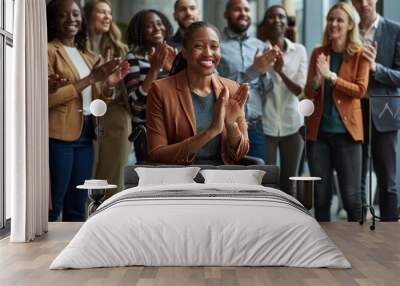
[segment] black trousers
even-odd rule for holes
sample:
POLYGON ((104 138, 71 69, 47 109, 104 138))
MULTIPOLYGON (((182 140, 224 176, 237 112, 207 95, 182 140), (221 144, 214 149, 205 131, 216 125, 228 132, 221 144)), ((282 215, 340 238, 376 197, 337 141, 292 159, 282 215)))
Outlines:
MULTIPOLYGON (((377 177, 377 181, 379 196, 380 215, 385 221, 397 221, 392 219, 384 219, 385 218, 398 217, 398 209, 396 183, 396 151, 398 140, 398 131, 381 132, 377 130, 372 121, 371 148, 371 152, 373 167, 377 177)), ((363 145, 362 172, 362 183, 361 181, 363 202, 366 203, 366 187, 368 183, 366 179, 368 171, 368 155, 369 133, 369 100, 363 99, 362 103, 363 119, 365 135, 365 142, 363 145)))
POLYGON ((309 148, 307 150, 311 175, 323 178, 322 182, 317 184, 316 183, 314 196, 315 212, 315 216, 318 221, 330 221, 330 210, 333 192, 332 188, 333 170, 337 171, 338 175, 340 191, 344 206, 348 217, 348 221, 359 221, 361 217, 361 211, 362 207, 360 187, 361 179, 361 165, 362 147, 360 143, 353 140, 350 134, 347 133, 339 134, 319 132, 318 138, 315 142, 308 141, 309 148))
POLYGON ((267 157, 266 164, 277 165, 277 153, 279 149, 281 171, 280 176, 280 185, 282 190, 288 194, 293 195, 293 190, 292 183, 289 179, 290 176, 299 176, 299 167, 301 158, 304 148, 304 141, 301 135, 297 132, 287 136, 282 137, 278 137, 266 135, 267 148, 266 149, 267 157))

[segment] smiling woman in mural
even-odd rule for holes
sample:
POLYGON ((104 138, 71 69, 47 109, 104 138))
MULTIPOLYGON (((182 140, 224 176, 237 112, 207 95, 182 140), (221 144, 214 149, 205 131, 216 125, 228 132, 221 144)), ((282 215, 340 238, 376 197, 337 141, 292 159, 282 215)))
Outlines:
POLYGON ((183 49, 174 62, 170 77, 153 83, 148 96, 147 125, 148 152, 151 161, 170 164, 189 164, 193 163, 230 164, 241 159, 247 154, 249 147, 247 128, 244 111, 244 105, 248 95, 248 84, 239 85, 230 80, 217 76, 213 72, 218 65, 221 57, 219 30, 203 22, 196 22, 191 25, 185 33, 183 41, 183 49))
POLYGON ((291 194, 293 192, 289 178, 298 174, 299 166, 304 144, 299 131, 303 123, 302 115, 297 112, 299 101, 297 97, 301 95, 305 85, 307 74, 307 57, 305 47, 298 43, 294 43, 285 37, 288 27, 288 15, 286 10, 283 6, 275 5, 268 8, 265 13, 264 19, 257 29, 266 31, 265 37, 261 38, 269 48, 276 47, 278 51, 273 68, 269 72, 273 81, 273 88, 267 93, 263 109, 263 127, 266 138, 266 150, 267 158, 266 163, 270 165, 276 165, 278 153, 281 170, 281 188, 286 192, 291 194))
MULTIPOLYGON (((102 123, 104 130, 104 135, 101 140, 97 141, 97 156, 96 165, 94 171, 95 178, 102 179, 107 179, 108 183, 118 185, 117 189, 107 192, 106 196, 108 197, 123 189, 123 169, 126 165, 131 148, 131 143, 128 139, 131 132, 131 119, 126 88, 122 81, 110 89, 115 99, 107 103, 107 112, 102 119, 102 123)), ((88 48, 104 61, 116 57, 124 57, 128 51, 127 47, 121 40, 121 32, 113 20, 112 8, 111 3, 107 0, 93 0, 86 3, 84 9, 86 18, 88 21, 88 29, 89 33, 88 48)))
POLYGON ((127 56, 130 66, 129 72, 125 79, 125 83, 127 87, 133 116, 133 132, 131 138, 134 142, 136 158, 139 163, 143 162, 147 160, 146 142, 146 134, 143 132, 146 120, 146 107, 147 97, 151 84, 156 80, 167 76, 176 55, 175 50, 165 42, 172 34, 173 29, 169 21, 165 15, 158 11, 153 9, 149 9, 140 11, 134 15, 129 24, 126 36, 127 42, 131 50, 127 56))
POLYGON ((65 78, 66 84, 49 93, 49 156, 52 202, 52 209, 49 213, 49 221, 56 221, 62 211, 62 221, 83 221, 85 217, 85 206, 87 195, 84 191, 76 191, 75 187, 91 177, 92 171, 94 154, 93 149, 94 129, 92 117, 89 108, 90 102, 96 98, 107 98, 113 94, 108 91, 117 84, 127 72, 128 64, 117 58, 111 60, 101 65, 95 64, 92 54, 86 49, 87 27, 78 1, 68 0, 53 0, 47 6, 48 44, 48 65, 49 75, 57 74, 61 78, 65 78), (97 82, 103 82, 102 87, 98 86, 97 82))
POLYGON ((348 3, 340 3, 333 6, 329 11, 327 17, 327 24, 324 35, 322 46, 313 51, 309 67, 307 82, 305 89, 305 95, 314 101, 315 109, 308 122, 308 138, 311 142, 308 154, 311 174, 322 178, 322 183, 317 185, 315 195, 315 214, 318 221, 329 221, 332 196, 332 178, 333 170, 337 170, 341 195, 349 221, 358 221, 361 217, 361 144, 364 138, 360 99, 365 93, 368 87, 369 67, 368 61, 362 56, 363 52, 362 45, 360 41, 353 8, 348 3))

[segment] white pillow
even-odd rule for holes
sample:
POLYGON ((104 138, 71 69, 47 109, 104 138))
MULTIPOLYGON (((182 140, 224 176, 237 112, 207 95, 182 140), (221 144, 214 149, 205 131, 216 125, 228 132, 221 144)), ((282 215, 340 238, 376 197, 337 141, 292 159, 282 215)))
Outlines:
POLYGON ((231 183, 240 184, 257 185, 261 185, 264 176, 266 172, 261 170, 219 170, 211 169, 209 170, 204 170, 200 171, 205 180, 205 183, 231 183))
POLYGON ((194 179, 201 168, 197 167, 192 167, 170 168, 154 168, 138 167, 134 169, 138 175, 139 179, 138 186, 159 185, 172 184, 176 184, 195 183, 194 179))

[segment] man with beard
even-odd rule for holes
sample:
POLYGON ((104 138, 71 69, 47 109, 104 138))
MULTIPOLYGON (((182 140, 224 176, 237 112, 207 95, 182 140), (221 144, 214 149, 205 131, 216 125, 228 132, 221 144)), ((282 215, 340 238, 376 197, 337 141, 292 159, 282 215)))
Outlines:
POLYGON ((251 24, 250 6, 246 0, 230 0, 227 2, 224 16, 227 21, 227 27, 225 28, 221 37, 221 48, 222 56, 220 64, 217 69, 220 75, 240 83, 248 82, 250 86, 249 97, 246 106, 246 117, 248 124, 248 132, 250 143, 250 149, 248 155, 266 160, 266 145, 262 121, 262 108, 266 94, 272 87, 272 82, 267 70, 274 61, 278 53, 277 47, 267 49, 265 44, 259 40, 248 35, 247 31, 251 24))
MULTIPOLYGON (((371 137, 371 152, 374 169, 377 176, 379 195, 380 215, 384 221, 397 221, 398 211, 398 199, 396 183, 396 153, 398 138, 398 131, 400 127, 400 56, 400 25, 379 15, 376 10, 377 0, 352 0, 352 4, 360 15, 360 21, 359 25, 361 37, 364 44, 364 56, 370 63, 370 78, 366 97, 362 99, 362 108, 366 141, 371 137), (370 109, 372 113, 371 133, 369 138, 369 115, 370 109)), ((362 184, 363 202, 365 203, 365 192, 368 157, 367 141, 363 149, 363 173, 362 184)))
POLYGON ((174 18, 179 26, 177 31, 174 36, 169 39, 169 44, 174 47, 180 51, 182 47, 182 43, 183 35, 186 29, 194 22, 198 21, 198 11, 197 4, 195 0, 176 0, 174 7, 174 18))

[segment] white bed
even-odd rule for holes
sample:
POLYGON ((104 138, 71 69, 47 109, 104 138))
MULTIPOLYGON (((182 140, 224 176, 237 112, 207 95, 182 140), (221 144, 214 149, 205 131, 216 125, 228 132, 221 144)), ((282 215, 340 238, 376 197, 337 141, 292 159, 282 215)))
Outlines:
POLYGON ((277 266, 351 268, 349 262, 321 228, 314 218, 307 213, 295 199, 278 190, 262 186, 230 184, 200 184, 194 183, 159 186, 147 186, 130 188, 114 196, 102 204, 95 215, 91 216, 68 245, 51 264, 50 269, 107 267, 135 265, 156 266, 277 266))

